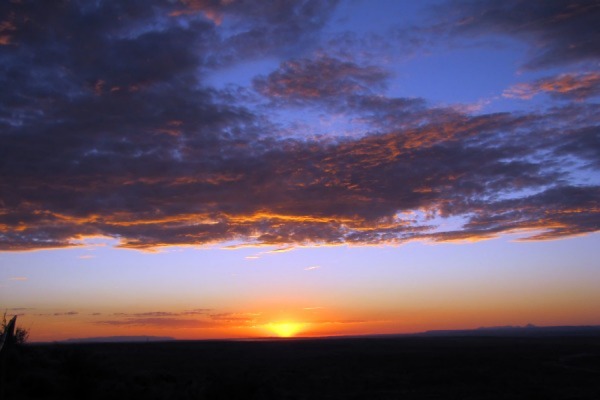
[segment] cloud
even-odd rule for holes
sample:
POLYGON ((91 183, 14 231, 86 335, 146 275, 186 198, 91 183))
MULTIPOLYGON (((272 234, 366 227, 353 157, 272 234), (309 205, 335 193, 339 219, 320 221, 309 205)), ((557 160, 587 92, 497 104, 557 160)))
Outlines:
POLYGON ((301 53, 314 46, 317 41, 318 34, 330 18, 338 2, 337 0, 280 0, 272 2, 264 2, 260 0, 233 1, 182 0, 176 11, 170 13, 173 17, 198 14, 203 16, 218 26, 224 21, 229 21, 232 26, 229 34, 224 36, 215 50, 211 61, 216 65, 223 65, 239 59, 256 57, 257 52, 263 55, 281 55, 288 56, 301 53))
POLYGON ((355 94, 367 94, 373 92, 373 89, 383 88, 389 75, 385 70, 375 66, 361 66, 354 63, 326 56, 322 56, 315 59, 301 59, 285 62, 275 71, 266 77, 262 77, 254 79, 254 87, 258 92, 275 100, 280 99, 287 103, 300 104, 315 102, 320 103, 335 100, 355 94))
POLYGON ((283 246, 285 247, 280 247, 273 250, 267 251, 263 253, 265 254, 275 254, 289 252, 295 250, 295 247, 293 246, 283 246))
POLYGON ((317 265, 313 266, 310 266, 306 268, 304 268, 304 270, 309 271, 314 270, 322 268, 321 267, 317 265))
MULTIPOLYGON (((558 190, 571 187, 569 175, 555 160, 560 156, 597 162, 595 147, 583 146, 585 140, 593 144, 597 137, 594 128, 583 116, 594 111, 594 107, 583 105, 556 109, 546 114, 512 115, 508 113, 471 116, 455 112, 443 113, 433 110, 429 121, 418 127, 404 129, 391 118, 386 129, 359 139, 328 143, 291 141, 245 142, 247 151, 238 154, 235 146, 225 143, 220 146, 222 154, 233 153, 225 161, 214 157, 207 166, 196 157, 172 161, 169 169, 162 159, 146 158, 130 184, 123 182, 122 174, 130 170, 130 165, 118 166, 118 152, 112 162, 95 163, 90 169, 88 183, 83 183, 83 176, 66 171, 56 174, 50 183, 44 171, 20 176, 27 186, 44 188, 44 197, 35 189, 11 190, 0 220, 4 227, 2 241, 4 250, 42 248, 50 245, 67 246, 79 235, 94 233, 121 238, 121 246, 141 249, 167 245, 199 245, 243 238, 246 243, 278 246, 351 243, 362 244, 395 242, 428 237, 434 225, 402 217, 403 211, 424 210, 431 216, 463 216, 475 220, 501 202, 502 197, 525 191, 539 191, 551 186, 558 190), (207 183, 197 179, 184 180, 194 168, 196 177, 208 169, 214 174, 236 174, 236 181, 222 180, 207 183), (572 122, 573 115, 581 116, 580 121, 572 122), (569 126, 564 131, 556 128, 562 125, 569 126), (182 182, 172 185, 173 178, 182 182)), ((595 221, 595 208, 580 208, 575 211, 583 218, 564 221, 572 226, 555 232, 594 232, 598 227, 583 221, 595 221)), ((520 228, 537 227, 539 215, 526 206, 521 215, 520 228)), ((378 114, 383 115, 396 107, 396 99, 379 99, 378 114)), ((548 197, 548 207, 560 208, 565 201, 559 197, 548 197)), ((514 224, 495 226, 495 234, 515 229, 514 224)), ((482 234, 466 226, 463 233, 482 234)), ((531 197, 523 197, 522 202, 533 201, 531 197)), ((73 160, 82 159, 74 153, 73 160)), ((586 189, 584 195, 593 195, 586 189)))
MULTIPOLYGON (((548 239, 598 231, 597 183, 582 183, 576 175, 598 170, 598 105, 581 101, 534 112, 473 114, 450 107, 433 106, 420 98, 389 97, 382 93, 390 74, 374 65, 307 51, 336 4, 313 1, 267 3, 186 1, 181 3, 124 1, 87 3, 4 2, 0 7, 0 18, 10 37, 0 53, 0 138, 0 250, 11 251, 80 246, 82 237, 99 236, 117 238, 121 247, 145 250, 184 245, 200 246, 234 240, 243 245, 271 245, 281 248, 318 245, 401 243, 410 240, 479 239, 517 230, 530 231, 533 239, 548 239), (256 106, 238 99, 236 90, 210 88, 203 79, 212 68, 252 57, 284 53, 300 51, 273 71, 254 80, 253 86, 269 104, 256 106), (271 115, 273 103, 283 107, 303 107, 339 113, 351 126, 358 122, 366 127, 360 136, 286 137, 271 115), (462 217, 465 225, 442 233, 439 218, 462 217)), ((529 40, 548 39, 537 63, 561 55, 575 62, 594 55, 593 49, 572 52, 562 48, 559 30, 572 39, 589 28, 575 29, 574 21, 588 21, 576 6, 552 27, 532 17, 545 13, 537 3, 523 11, 540 30, 524 27, 519 35, 529 40)), ((511 25, 504 9, 498 14, 483 13, 478 20, 467 19, 455 33, 508 31, 511 25)), ((584 76, 573 77, 581 87, 556 95, 582 97, 584 76)), ((460 2, 459 12, 464 16, 479 10, 478 3, 460 2)), ((176 318, 182 315, 136 315, 130 321, 176 318)), ((529 3, 509 2, 504 6, 483 5, 518 11, 529 3)), ((566 11, 554 2, 549 12, 566 11)))
POLYGON ((154 311, 156 312, 148 312, 140 313, 126 314, 128 315, 136 317, 170 317, 178 315, 178 313, 168 312, 158 312, 154 311))
MULTIPOLYGON (((476 237, 495 236, 498 232, 527 229, 540 231, 521 240, 547 240, 583 234, 596 230, 600 227, 600 205, 597 200, 600 195, 600 187, 580 187, 568 186, 549 189, 540 193, 519 199, 509 199, 489 204, 482 204, 480 213, 467 223, 464 230, 454 237, 476 237)), ((444 234, 434 235, 436 240, 452 239, 444 234)))
POLYGON ((554 98, 582 101, 592 97, 600 95, 600 73, 592 72, 577 74, 561 74, 557 76, 537 80, 531 83, 520 83, 513 86, 506 90, 503 94, 504 97, 512 98, 529 99, 541 93, 545 93, 554 98))
POLYGON ((95 322, 98 324, 116 326, 149 326, 165 328, 195 328, 206 327, 207 323, 203 321, 194 319, 172 318, 149 317, 147 318, 130 318, 114 320, 106 320, 95 322))
POLYGON ((114 313, 114 315, 138 318, 145 318, 150 317, 154 318, 167 317, 175 317, 189 315, 206 315, 210 313, 211 309, 197 308, 199 309, 184 310, 186 311, 178 312, 152 311, 137 313, 125 313, 121 312, 117 313, 114 313))
POLYGON ((440 16, 451 16, 451 22, 447 22, 447 26, 453 34, 463 36, 498 34, 510 36, 522 40, 529 45, 529 58, 525 65, 526 69, 538 69, 573 63, 594 61, 600 57, 600 50, 597 45, 600 39, 600 32, 597 28, 597 22, 600 18, 600 6, 597 2, 582 0, 563 0, 547 2, 540 2, 524 0, 509 0, 500 2, 493 0, 476 1, 470 0, 453 0, 445 3, 439 10, 440 16))
POLYGON ((29 279, 26 277, 10 277, 12 278, 8 278, 8 280, 13 281, 26 281, 29 279))
MULTIPOLYGON (((268 255, 284 253, 292 251, 296 249, 296 247, 294 246, 280 246, 272 250, 265 251, 259 252, 253 255, 245 256, 244 258, 249 260, 253 260, 258 259, 265 255, 268 255)), ((234 248, 240 248, 236 246, 235 246, 234 248)))
POLYGON ((133 313, 119 313, 113 314, 120 318, 98 321, 96 323, 104 325, 121 326, 149 326, 169 328, 170 327, 193 328, 209 328, 223 326, 244 326, 251 325, 255 323, 260 313, 210 313, 211 309, 197 309, 180 312, 155 312, 133 313), (202 315, 202 318, 194 318, 184 317, 191 315, 202 315))
POLYGON ((258 313, 218 313, 216 314, 212 314, 209 316, 212 320, 222 324, 233 324, 237 326, 241 326, 252 325, 257 323, 257 318, 262 314, 258 313))
POLYGON ((209 313, 213 310, 205 308, 204 308, 195 308, 197 309, 187 310, 180 313, 182 315, 204 315, 209 313))
POLYGON ((54 316, 69 316, 78 315, 79 313, 75 311, 71 311, 67 312, 58 312, 51 314, 54 316))

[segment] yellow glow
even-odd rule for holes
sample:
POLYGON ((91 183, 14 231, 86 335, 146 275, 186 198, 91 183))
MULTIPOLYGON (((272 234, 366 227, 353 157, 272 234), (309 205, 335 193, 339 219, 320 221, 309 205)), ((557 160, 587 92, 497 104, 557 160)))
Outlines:
POLYGON ((354 221, 353 219, 345 218, 338 218, 320 217, 308 215, 289 215, 273 213, 266 211, 263 211, 248 215, 232 215, 224 214, 230 222, 245 223, 266 220, 277 220, 295 222, 327 223, 340 222, 345 222, 350 223, 354 221))
POLYGON ((274 332, 277 336, 282 337, 290 337, 294 336, 301 331, 305 324, 289 322, 283 322, 279 323, 271 323, 266 326, 270 331, 274 332))

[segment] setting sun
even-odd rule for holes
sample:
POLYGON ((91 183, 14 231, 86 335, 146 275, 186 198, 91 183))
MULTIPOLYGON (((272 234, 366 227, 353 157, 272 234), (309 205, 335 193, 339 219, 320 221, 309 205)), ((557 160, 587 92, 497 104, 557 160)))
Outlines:
POLYGON ((300 323, 286 322, 280 323, 270 323, 265 327, 280 337, 290 337, 294 336, 301 331, 305 324, 300 323))

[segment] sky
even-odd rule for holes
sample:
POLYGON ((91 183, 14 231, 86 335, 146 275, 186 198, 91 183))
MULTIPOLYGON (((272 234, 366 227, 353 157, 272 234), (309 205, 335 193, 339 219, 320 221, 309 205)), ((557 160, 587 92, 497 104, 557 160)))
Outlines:
POLYGON ((384 334, 513 325, 600 325, 600 235, 600 2, 596 0, 439 0, 433 1, 351 0, 79 0, 44 1, 8 0, 0 3, 0 309, 19 318, 17 324, 29 330, 31 342, 89 337, 149 335, 191 339, 384 334))

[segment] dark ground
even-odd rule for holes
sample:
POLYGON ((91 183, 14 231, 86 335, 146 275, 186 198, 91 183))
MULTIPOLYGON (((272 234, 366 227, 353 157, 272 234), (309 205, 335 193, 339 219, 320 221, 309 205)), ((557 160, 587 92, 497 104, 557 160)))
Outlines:
POLYGON ((11 355, 12 370, 7 372, 5 399, 227 399, 486 399, 600 399, 600 334, 577 337, 421 337, 251 341, 181 341, 154 343, 55 344, 23 346, 11 355))

